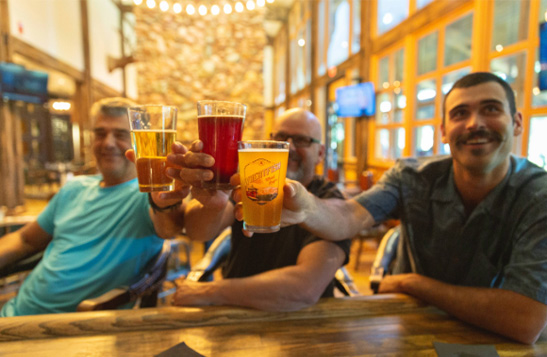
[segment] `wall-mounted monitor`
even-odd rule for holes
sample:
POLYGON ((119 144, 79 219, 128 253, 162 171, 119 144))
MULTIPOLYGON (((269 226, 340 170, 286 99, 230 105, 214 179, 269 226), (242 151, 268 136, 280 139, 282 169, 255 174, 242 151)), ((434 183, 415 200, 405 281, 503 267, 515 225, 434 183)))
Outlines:
POLYGON ((375 114, 375 94, 373 82, 365 82, 354 85, 341 87, 336 90, 337 115, 341 117, 354 117, 371 116, 375 114))

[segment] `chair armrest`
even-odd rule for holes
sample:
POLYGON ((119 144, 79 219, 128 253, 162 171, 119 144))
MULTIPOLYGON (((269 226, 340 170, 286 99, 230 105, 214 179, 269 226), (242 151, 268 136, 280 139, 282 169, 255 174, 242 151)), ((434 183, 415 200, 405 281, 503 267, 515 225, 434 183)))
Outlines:
POLYGON ((375 293, 377 293, 381 280, 389 270, 390 265, 396 256, 398 243, 400 235, 400 225, 390 229, 383 237, 378 248, 376 256, 371 268, 370 283, 371 290, 375 293))
MULTIPOLYGON (((162 249, 155 260, 145 269, 146 273, 140 280, 128 287, 121 287, 113 289, 96 298, 83 300, 77 307, 77 311, 111 310, 116 309, 125 304, 137 300, 137 298, 147 296, 154 293, 154 303, 157 296, 157 291, 165 279, 168 259, 171 249, 171 241, 165 240, 163 244, 162 249)), ((141 304, 142 307, 156 306, 148 301, 145 306, 141 304)))
POLYGON ((336 271, 335 276, 335 287, 339 289, 345 296, 357 296, 361 295, 355 284, 353 279, 345 267, 341 267, 336 271))
POLYGON ((230 252, 231 246, 231 228, 228 227, 216 238, 203 257, 192 269, 189 273, 186 279, 196 282, 202 281, 206 281, 225 260, 230 252))
POLYGON ((108 310, 112 310, 117 308, 122 305, 129 303, 131 300, 131 296, 129 290, 121 288, 116 288, 96 298, 92 299, 88 299, 81 302, 77 307, 76 311, 81 312, 85 311, 108 310))

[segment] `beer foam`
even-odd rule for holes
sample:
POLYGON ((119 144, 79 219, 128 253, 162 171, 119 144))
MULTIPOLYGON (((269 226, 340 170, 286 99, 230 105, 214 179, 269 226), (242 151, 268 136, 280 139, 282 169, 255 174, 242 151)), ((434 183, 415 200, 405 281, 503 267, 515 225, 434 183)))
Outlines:
POLYGON ((168 129, 170 130, 152 129, 135 129, 130 131, 135 132, 147 132, 168 133, 176 133, 176 130, 168 129))
POLYGON ((204 114, 202 115, 198 115, 197 117, 198 119, 203 118, 241 118, 242 121, 244 118, 244 116, 240 115, 221 114, 204 114))
POLYGON ((289 152, 289 149, 283 149, 285 148, 280 149, 266 148, 247 148, 243 149, 238 149, 238 152, 280 152, 289 152))

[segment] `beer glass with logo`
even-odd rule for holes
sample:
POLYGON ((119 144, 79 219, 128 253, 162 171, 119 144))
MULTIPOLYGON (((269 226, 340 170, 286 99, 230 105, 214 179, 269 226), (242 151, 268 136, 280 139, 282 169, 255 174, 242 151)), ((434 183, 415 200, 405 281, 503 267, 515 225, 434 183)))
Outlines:
POLYGON ((243 211, 243 225, 246 230, 259 233, 267 233, 279 231, 283 201, 283 189, 286 175, 289 151, 289 142, 263 140, 243 141, 238 142, 239 160, 239 169, 241 180, 241 184, 243 211))
POLYGON ((237 172, 238 164, 238 146, 237 142, 241 140, 243 124, 246 112, 246 106, 239 103, 224 101, 203 100, 197 102, 198 122, 199 139, 203 142, 203 148, 202 152, 211 155, 215 160, 214 166, 210 168, 213 172, 214 176, 212 180, 202 182, 202 187, 210 189, 221 189, 225 190, 232 189, 230 182, 230 177, 237 172))
POLYGON ((176 130, 177 108, 172 106, 152 105, 146 105, 129 108, 128 111, 132 136, 132 143, 136 158, 136 165, 140 192, 166 191, 170 191, 174 189, 174 180, 168 177, 165 172, 167 166, 166 157, 171 151, 171 146, 175 142, 176 130))

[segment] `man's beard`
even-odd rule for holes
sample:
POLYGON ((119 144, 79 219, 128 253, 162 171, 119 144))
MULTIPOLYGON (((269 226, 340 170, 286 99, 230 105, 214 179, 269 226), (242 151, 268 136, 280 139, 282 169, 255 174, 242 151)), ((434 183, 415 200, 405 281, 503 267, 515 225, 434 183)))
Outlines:
POLYGON ((304 176, 304 171, 302 166, 298 166, 298 169, 295 171, 287 171, 287 177, 290 179, 295 180, 301 182, 304 176))

